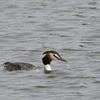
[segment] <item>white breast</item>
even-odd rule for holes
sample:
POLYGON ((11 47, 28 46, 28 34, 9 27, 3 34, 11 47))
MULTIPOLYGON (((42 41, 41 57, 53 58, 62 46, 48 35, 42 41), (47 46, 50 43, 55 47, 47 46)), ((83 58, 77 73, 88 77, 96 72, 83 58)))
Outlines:
POLYGON ((48 63, 47 65, 44 65, 45 71, 51 71, 51 67, 48 63))

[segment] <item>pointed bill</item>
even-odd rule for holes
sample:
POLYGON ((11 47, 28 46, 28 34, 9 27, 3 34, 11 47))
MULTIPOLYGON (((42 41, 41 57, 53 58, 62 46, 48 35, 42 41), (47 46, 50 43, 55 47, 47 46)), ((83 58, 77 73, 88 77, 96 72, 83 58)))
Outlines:
POLYGON ((69 62, 68 61, 60 57, 57 57, 57 59, 65 62, 69 62))

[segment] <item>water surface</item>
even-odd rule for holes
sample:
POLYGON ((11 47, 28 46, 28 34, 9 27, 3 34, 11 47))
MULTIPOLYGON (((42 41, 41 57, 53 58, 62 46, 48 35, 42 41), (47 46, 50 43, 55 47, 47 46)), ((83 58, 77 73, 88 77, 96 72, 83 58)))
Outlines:
POLYGON ((43 99, 50 100, 100 100, 100 42, 100 0, 86 0, 82 1, 78 0, 48 0, 50 1, 42 0, 1 0, 0 3, 0 99, 7 100, 40 100, 38 99, 45 100, 43 99), (42 53, 48 50, 54 50, 59 52, 62 57, 69 61, 68 63, 57 61, 53 61, 51 64, 53 72, 49 73, 44 73, 43 69, 44 69, 41 58, 43 57, 42 53), (40 69, 29 71, 5 71, 2 64, 7 61, 16 62, 26 62, 34 64, 37 67, 40 69))

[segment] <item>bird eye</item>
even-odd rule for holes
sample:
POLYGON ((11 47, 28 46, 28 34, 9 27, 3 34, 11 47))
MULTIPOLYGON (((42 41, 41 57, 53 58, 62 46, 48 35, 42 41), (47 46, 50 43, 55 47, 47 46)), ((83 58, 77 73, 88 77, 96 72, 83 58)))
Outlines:
POLYGON ((58 57, 54 54, 53 56, 56 58, 58 57))
POLYGON ((55 53, 53 56, 55 57, 55 53))

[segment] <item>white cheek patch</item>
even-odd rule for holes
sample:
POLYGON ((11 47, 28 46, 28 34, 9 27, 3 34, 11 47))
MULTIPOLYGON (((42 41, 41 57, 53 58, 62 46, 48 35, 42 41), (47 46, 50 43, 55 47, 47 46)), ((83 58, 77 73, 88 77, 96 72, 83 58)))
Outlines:
POLYGON ((58 55, 54 54, 50 53, 51 59, 54 60, 58 60, 56 59, 58 58, 54 57, 54 55, 57 56, 58 55))
POLYGON ((58 58, 60 57, 56 54, 53 55, 57 58, 58 58))

